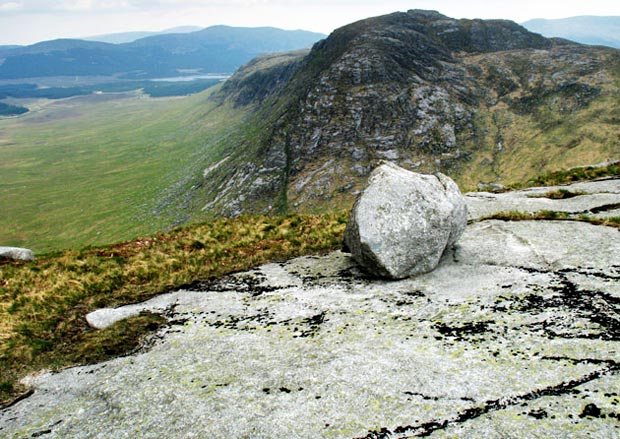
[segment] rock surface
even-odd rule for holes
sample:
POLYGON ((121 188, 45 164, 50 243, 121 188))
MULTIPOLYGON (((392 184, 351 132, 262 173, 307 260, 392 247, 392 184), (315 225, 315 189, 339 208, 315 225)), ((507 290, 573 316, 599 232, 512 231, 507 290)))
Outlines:
POLYGON ((546 210, 568 213, 574 216, 585 214, 600 217, 619 216, 617 212, 620 208, 620 179, 606 179, 598 181, 574 183, 569 185, 531 188, 519 191, 507 192, 499 194, 486 192, 474 192, 466 194, 469 219, 476 219, 492 215, 496 213, 518 210, 523 212, 534 213, 546 210), (547 198, 548 194, 565 190, 574 196, 570 198, 559 200, 547 198))
POLYGON ((399 279, 431 271, 436 267, 445 250, 456 242, 465 228, 467 221, 467 208, 457 185, 448 177, 442 174, 428 175, 410 172, 391 163, 385 163, 374 170, 369 179, 368 185, 359 196, 351 212, 344 237, 345 245, 358 263, 373 275, 394 279, 399 279))
MULTIPOLYGON (((563 437, 578 438, 615 438, 620 436, 620 259, 620 232, 615 228, 570 221, 536 221, 508 222, 489 220, 471 223, 434 272, 399 281, 371 280, 363 275, 348 255, 338 252, 322 257, 305 257, 278 264, 270 264, 218 280, 199 291, 180 291, 144 305, 165 310, 171 324, 153 335, 140 353, 92 366, 71 368, 55 374, 45 373, 29 379, 35 394, 0 412, 0 438, 95 438, 408 438, 413 437, 490 439, 563 437)), ((558 207, 572 200, 557 200, 558 207)), ((589 184, 582 190, 595 193, 589 184)))
POLYGON ((5 258, 14 260, 31 261, 35 259, 35 256, 33 251, 29 249, 16 247, 0 247, 0 259, 5 258))

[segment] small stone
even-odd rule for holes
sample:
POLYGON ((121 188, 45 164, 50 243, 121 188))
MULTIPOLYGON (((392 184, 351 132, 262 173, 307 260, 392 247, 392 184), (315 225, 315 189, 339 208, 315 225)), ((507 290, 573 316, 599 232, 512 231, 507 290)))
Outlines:
POLYGON ((429 175, 414 173, 390 163, 385 163, 372 172, 368 185, 359 196, 353 208, 345 231, 344 246, 358 263, 373 275, 394 279, 400 279, 431 271, 437 266, 444 251, 455 243, 466 227, 467 219, 467 210, 464 198, 453 180, 440 173, 429 175))
POLYGON ((14 260, 31 261, 35 259, 34 252, 30 249, 15 247, 0 247, 0 259, 5 258, 14 260))

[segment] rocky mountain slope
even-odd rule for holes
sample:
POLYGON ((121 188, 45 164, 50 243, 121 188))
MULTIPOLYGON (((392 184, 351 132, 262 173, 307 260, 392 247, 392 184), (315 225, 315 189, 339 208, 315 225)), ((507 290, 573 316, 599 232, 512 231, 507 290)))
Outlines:
POLYGON ((620 150, 620 53, 615 49, 583 46, 563 40, 543 38, 510 21, 454 20, 436 12, 415 10, 363 20, 339 29, 313 47, 309 54, 255 61, 238 71, 215 98, 255 112, 244 139, 231 146, 208 169, 194 199, 203 201, 202 211, 235 215, 245 211, 310 210, 349 205, 371 169, 381 160, 389 160, 409 169, 427 172, 439 170, 455 178, 463 188, 475 188, 478 183, 524 181, 546 171, 616 159, 620 150))
POLYGON ((618 437, 620 430, 620 395, 618 391, 620 324, 620 234, 616 228, 574 221, 503 221, 484 219, 489 213, 518 209, 534 212, 544 209, 596 216, 617 215, 620 179, 576 184, 560 188, 580 195, 560 201, 544 197, 552 188, 538 188, 503 194, 474 193, 466 196, 471 224, 433 272, 400 281, 371 280, 342 252, 271 264, 204 284, 198 289, 176 291, 137 305, 97 311, 87 317, 91 325, 100 328, 146 309, 163 314, 170 323, 151 337, 141 352, 96 365, 31 376, 32 395, 0 411, 0 437, 90 438, 99 437, 186 438, 195 437, 338 438, 450 438, 618 437))

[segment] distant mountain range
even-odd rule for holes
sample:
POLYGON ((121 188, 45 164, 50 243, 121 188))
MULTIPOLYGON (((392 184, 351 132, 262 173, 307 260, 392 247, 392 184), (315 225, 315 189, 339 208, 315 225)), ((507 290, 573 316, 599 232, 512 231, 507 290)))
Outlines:
POLYGON ((182 73, 231 73, 246 62, 260 54, 292 50, 309 47, 326 35, 304 31, 289 31, 270 27, 246 28, 223 26, 213 26, 196 32, 161 34, 139 39, 130 43, 119 44, 73 39, 63 39, 41 42, 33 45, 0 50, 0 79, 15 79, 56 76, 113 76, 129 79, 143 79, 170 76, 178 76, 182 73))
POLYGON ((611 47, 620 48, 620 17, 616 16, 579 16, 562 19, 534 19, 521 23, 524 27, 533 32, 539 33, 547 37, 558 37, 589 45, 602 45, 611 47))
POLYGON ((199 31, 203 28, 194 26, 181 26, 159 31, 138 31, 107 34, 81 38, 82 40, 103 42, 115 44, 119 44, 130 43, 139 39, 159 35, 177 33, 187 33, 199 31))

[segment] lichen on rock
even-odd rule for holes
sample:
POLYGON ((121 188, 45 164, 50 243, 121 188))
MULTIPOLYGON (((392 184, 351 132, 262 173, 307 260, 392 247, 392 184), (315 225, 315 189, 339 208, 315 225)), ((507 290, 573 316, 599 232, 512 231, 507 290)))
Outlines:
MULTIPOLYGON (((389 282, 367 277, 349 255, 339 252, 275 263, 214 280, 195 291, 178 291, 141 304, 116 309, 119 317, 144 309, 165 314, 170 323, 155 333, 141 352, 99 364, 29 377, 34 393, 0 412, 0 436, 10 438, 203 438, 401 438, 405 437, 464 438, 617 437, 620 430, 619 354, 620 332, 620 235, 616 228, 571 221, 519 221, 480 220, 487 212, 515 204, 544 189, 531 189, 506 195, 470 194, 465 197, 475 219, 434 271, 411 278, 389 282)), ((618 180, 574 184, 582 192, 579 209, 600 206, 600 196, 619 198, 618 180)), ((568 209, 576 199, 552 200, 559 209, 568 209)))

